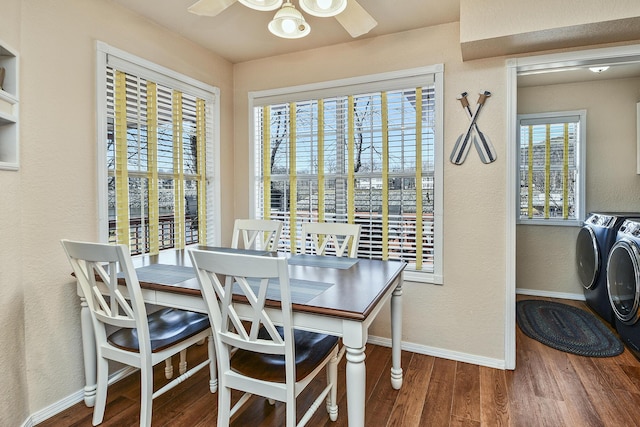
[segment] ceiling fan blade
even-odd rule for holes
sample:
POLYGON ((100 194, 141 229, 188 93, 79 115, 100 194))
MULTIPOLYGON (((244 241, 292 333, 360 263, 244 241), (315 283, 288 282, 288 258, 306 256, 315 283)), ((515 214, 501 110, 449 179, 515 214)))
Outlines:
POLYGON ((223 11, 232 4, 236 2, 236 0, 200 0, 188 7, 188 11, 194 14, 204 16, 215 16, 223 11))
POLYGON ((336 18, 352 37, 355 38, 367 33, 379 23, 355 0, 348 0, 346 8, 342 13, 336 15, 336 18))

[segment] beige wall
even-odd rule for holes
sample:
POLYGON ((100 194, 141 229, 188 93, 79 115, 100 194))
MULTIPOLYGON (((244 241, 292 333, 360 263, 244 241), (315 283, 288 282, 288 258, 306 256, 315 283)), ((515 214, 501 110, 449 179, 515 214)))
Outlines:
MULTIPOLYGON (((8 369, 0 384, 0 425, 20 425, 28 416, 58 402, 83 388, 83 378, 77 298, 59 242, 60 238, 97 239, 95 145, 95 40, 99 40, 221 88, 221 179, 232 184, 223 186, 223 242, 229 240, 233 217, 249 216, 248 123, 247 92, 444 63, 444 78, 444 285, 405 283, 404 292, 403 341, 446 353, 457 352, 496 362, 505 358, 506 245, 507 194, 505 146, 506 92, 504 57, 462 62, 459 24, 450 24, 262 60, 232 65, 215 55, 136 16, 106 0, 4 0, 0 17, 0 38, 21 53, 21 169, 17 172, 0 171, 2 206, 0 230, 4 243, 0 248, 0 320, 9 327, 0 328, 0 365, 8 369), (473 150, 464 164, 456 167, 447 160, 456 139, 469 122, 455 97, 464 90, 474 94, 482 89, 493 92, 478 123, 496 147, 499 160, 489 165, 482 164, 473 150)), ((590 141, 599 139, 598 149, 589 146, 589 165, 604 157, 622 170, 613 184, 592 182, 610 175, 607 168, 596 166, 588 184, 591 194, 587 209, 632 209, 614 190, 628 188, 637 199, 637 177, 628 175, 634 168, 635 151, 616 158, 607 148, 610 143, 620 148, 633 132, 628 129, 615 139, 594 130, 590 141)), ((518 281, 530 278, 554 261, 556 269, 565 273, 570 256, 545 259, 536 255, 541 242, 550 242, 537 230, 518 230, 518 252, 529 251, 532 264, 518 263, 518 281)), ((597 87, 599 101, 619 91, 631 105, 637 101, 638 88, 633 89, 634 100, 628 87, 597 87)), ((384 311, 371 330, 371 335, 389 337, 389 323, 384 311)), ((572 229, 566 228, 557 245, 573 245, 572 229)), ((621 97, 610 107, 620 109, 611 119, 624 121, 621 97)), ((556 88, 538 88, 553 97, 556 88)), ((548 278, 538 276, 536 282, 552 283, 548 278)))
MULTIPOLYGON (((234 67, 235 89, 235 170, 236 216, 249 216, 248 158, 251 154, 248 143, 248 92, 444 63, 444 127, 445 159, 444 172, 444 286, 406 282, 404 288, 403 319, 403 342, 500 360, 504 360, 505 278, 505 146, 505 93, 504 58, 463 63, 460 58, 459 25, 455 23, 330 47, 239 64, 234 67), (455 96, 464 91, 471 92, 475 104, 475 94, 481 90, 490 90, 494 95, 488 100, 479 122, 481 128, 492 140, 498 153, 498 161, 489 165, 482 164, 473 150, 463 165, 455 166, 447 160, 458 135, 466 130, 468 120, 455 96)), ((382 314, 371 329, 371 335, 390 337, 388 316, 382 314)))
POLYGON ((637 39, 640 25, 640 3, 636 0, 610 0, 605 3, 600 0, 541 0, 537 1, 519 0, 460 0, 461 49, 464 60, 515 54, 554 49, 571 48, 600 44, 620 42, 637 39))
MULTIPOLYGON (((543 112, 587 109, 586 152, 586 211, 623 211, 640 212, 640 175, 636 175, 636 104, 640 99, 640 78, 631 78, 578 83, 520 88, 518 92, 518 114, 543 112)), ((575 241, 580 227, 559 227, 518 225, 517 230, 517 288, 582 295, 583 291, 577 277, 575 266, 575 241)))
MULTIPOLYGON (((21 189, 21 177, 19 173, 0 170, 0 234, 2 241, 0 248, 0 318, 0 350, 0 366, 4 367, 5 374, 0 376, 0 425, 19 425, 29 413, 25 358, 26 353, 24 330, 24 294, 22 290, 21 243, 21 207, 23 200, 21 189)), ((20 50, 20 0, 3 1, 0 14, 0 43, 5 43, 15 50, 20 50)))
POLYGON ((633 0, 615 0, 604 3, 600 0, 565 0, 561 2, 554 0, 538 0, 534 2, 527 0, 460 0, 460 19, 462 23, 460 35, 461 42, 465 42, 560 28, 638 17, 640 13, 640 2, 633 0))
MULTIPOLYGON (((18 172, 0 171, 2 202, 0 233, 3 237, 0 253, 2 264, 0 271, 0 314, 4 327, 0 329, 0 365, 7 371, 2 377, 3 391, 0 398, 0 425, 20 425, 28 416, 81 390, 84 381, 79 322, 79 304, 69 266, 59 242, 61 238, 98 239, 97 218, 95 82, 96 40, 101 41, 220 88, 221 104, 222 178, 230 179, 233 154, 232 137, 232 65, 212 53, 145 20, 108 1, 58 0, 12 0, 0 11, 0 39, 8 39, 20 53, 21 78, 21 166, 18 172)), ((232 191, 224 189, 223 205, 232 206, 232 191)))

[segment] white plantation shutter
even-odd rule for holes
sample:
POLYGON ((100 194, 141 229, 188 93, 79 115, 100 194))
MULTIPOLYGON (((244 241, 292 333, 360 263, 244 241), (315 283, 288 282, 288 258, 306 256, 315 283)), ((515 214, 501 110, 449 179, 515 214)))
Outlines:
MULTIPOLYGON (((341 86, 343 95, 318 98, 306 98, 298 93, 290 95, 295 102, 268 102, 285 100, 287 95, 271 94, 258 98, 254 104, 255 178, 255 216, 284 221, 280 250, 299 252, 301 223, 321 221, 362 224, 358 257, 384 259, 400 259, 408 262, 411 269, 434 274, 436 265, 435 228, 436 216, 436 96, 433 76, 427 75, 422 78, 394 79, 373 85, 386 90, 372 91, 367 85, 341 86), (359 93, 355 89, 370 89, 359 93), (421 86, 407 86, 417 83, 421 86)), ((310 95, 337 92, 334 87, 326 91, 314 90, 304 93, 310 95)))
POLYGON ((213 94, 196 85, 192 86, 140 65, 108 55, 106 66, 106 134, 107 194, 109 241, 127 244, 133 254, 142 253, 156 254, 160 250, 168 248, 182 248, 186 245, 200 242, 207 243, 207 224, 212 222, 207 209, 207 197, 216 197, 206 179, 213 172, 212 146, 214 103, 213 94))

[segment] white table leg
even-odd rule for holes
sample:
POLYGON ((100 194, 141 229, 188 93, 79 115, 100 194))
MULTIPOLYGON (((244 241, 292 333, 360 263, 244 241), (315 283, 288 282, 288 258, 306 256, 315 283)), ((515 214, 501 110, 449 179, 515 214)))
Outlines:
POLYGON ((81 312, 80 314, 83 349, 85 376, 84 399, 86 407, 93 407, 95 403, 97 383, 96 374, 96 357, 95 339, 90 312, 84 297, 81 297, 81 312))
POLYGON ((365 423, 365 398, 366 380, 365 357, 365 347, 357 348, 346 347, 346 372, 347 394, 348 423, 350 427, 364 427, 365 423))
POLYGON ((403 381, 403 373, 401 365, 401 349, 402 327, 402 291, 403 277, 402 274, 399 278, 399 283, 392 295, 391 300, 391 311, 392 355, 391 384, 394 389, 400 389, 403 381))

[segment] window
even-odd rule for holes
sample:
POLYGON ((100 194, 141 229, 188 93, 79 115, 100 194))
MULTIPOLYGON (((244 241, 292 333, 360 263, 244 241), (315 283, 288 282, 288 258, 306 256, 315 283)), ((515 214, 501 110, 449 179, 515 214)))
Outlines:
POLYGON ((215 188, 207 178, 213 178, 215 156, 213 123, 216 112, 216 89, 107 46, 100 44, 98 53, 102 71, 98 80, 101 121, 99 126, 101 213, 101 231, 106 241, 129 245, 132 254, 157 254, 161 249, 182 248, 186 245, 210 241, 215 231, 208 208, 216 197, 215 188))
POLYGON ((522 115, 518 116, 519 178, 518 217, 520 223, 558 225, 579 225, 584 218, 584 185, 585 175, 584 166, 586 110, 566 112, 522 115))
POLYGON ((409 263, 410 279, 441 283, 441 208, 442 204, 441 77, 441 66, 426 71, 422 69, 251 94, 253 112, 254 174, 253 194, 256 217, 284 221, 279 250, 299 252, 301 224, 310 221, 356 223, 362 225, 358 256, 363 258, 404 260, 409 263))

